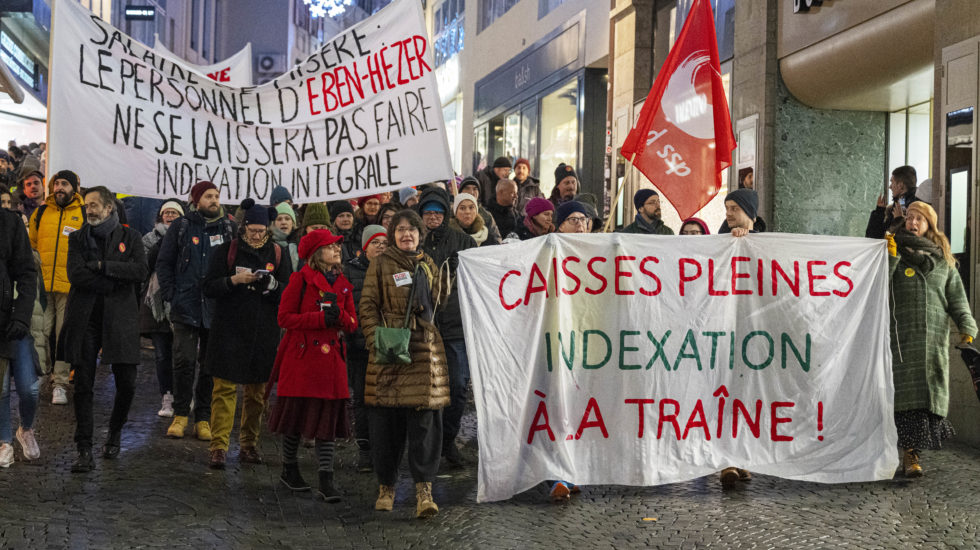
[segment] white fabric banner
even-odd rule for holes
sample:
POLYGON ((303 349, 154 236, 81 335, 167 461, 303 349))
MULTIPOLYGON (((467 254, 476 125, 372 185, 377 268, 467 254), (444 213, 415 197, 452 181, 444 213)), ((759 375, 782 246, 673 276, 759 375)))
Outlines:
POLYGON ((374 15, 327 41, 323 47, 283 76, 262 86, 236 88, 199 76, 194 69, 153 52, 70 0, 57 0, 53 17, 49 110, 49 165, 53 170, 70 169, 78 173, 84 186, 103 184, 115 192, 152 197, 186 197, 196 181, 210 180, 218 186, 224 203, 237 203, 248 196, 265 203, 274 187, 284 185, 298 203, 344 199, 452 178, 453 174, 435 76, 432 49, 426 34, 420 3, 415 0, 396 0, 374 15))
POLYGON ((175 62, 183 63, 190 69, 205 77, 228 86, 239 87, 251 86, 253 82, 252 61, 252 50, 250 41, 239 52, 220 62, 205 66, 188 63, 179 56, 168 50, 160 40, 158 35, 155 34, 153 51, 175 62))
POLYGON ((546 479, 564 479, 577 484, 655 485, 693 479, 732 466, 786 478, 829 483, 891 479, 898 463, 889 341, 887 259, 884 241, 807 235, 777 234, 657 237, 621 234, 551 235, 519 243, 468 250, 460 254, 458 285, 466 343, 478 414, 479 454, 478 501, 504 500, 546 479))

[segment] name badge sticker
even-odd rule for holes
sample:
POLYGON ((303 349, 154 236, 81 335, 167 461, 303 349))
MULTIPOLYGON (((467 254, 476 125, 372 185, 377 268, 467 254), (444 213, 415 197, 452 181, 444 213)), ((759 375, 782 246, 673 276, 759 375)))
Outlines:
POLYGON ((76 228, 69 226, 64 226, 63 229, 63 235, 68 236, 73 232, 76 231, 76 228))
POLYGON ((210 246, 212 247, 220 245, 223 243, 223 235, 213 235, 209 237, 210 239, 210 246))
POLYGON ((412 283, 412 279, 410 273, 406 272, 401 272, 393 275, 394 281, 397 287, 409 285, 412 283))

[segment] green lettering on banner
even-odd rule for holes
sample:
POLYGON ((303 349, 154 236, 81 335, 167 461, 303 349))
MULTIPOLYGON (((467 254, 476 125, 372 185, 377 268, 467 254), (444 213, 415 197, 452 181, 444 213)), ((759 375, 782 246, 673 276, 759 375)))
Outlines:
POLYGON ((714 371, 715 365, 717 345, 717 340, 719 336, 724 336, 726 333, 722 331, 708 331, 701 333, 705 336, 709 336, 712 342, 711 349, 710 359, 709 364, 709 369, 714 371))
POLYGON ((641 334, 639 331, 620 331, 620 338, 619 367, 622 370, 638 370, 643 366, 639 364, 627 364, 625 361, 625 352, 634 352, 639 351, 638 347, 627 346, 626 341, 626 336, 637 336, 641 334))
POLYGON ((782 347, 781 366, 785 370, 787 361, 787 348, 791 349, 801 367, 804 372, 809 372, 810 368, 811 358, 810 350, 811 346, 811 337, 808 332, 805 336, 805 360, 801 355, 798 349, 788 334, 782 332, 781 339, 782 347))
POLYGON ((663 363, 665 368, 668 372, 671 371, 671 367, 665 353, 664 346, 672 331, 667 330, 661 339, 657 340, 651 332, 647 330, 647 338, 656 346, 657 350, 646 365, 645 370, 649 370, 653 365, 657 358, 659 357, 663 363))
POLYGON ((675 372, 678 368, 679 364, 682 359, 695 359, 697 363, 697 367, 700 372, 702 369, 702 365, 696 341, 693 330, 689 329, 682 344, 674 363, 673 368, 675 372), (685 353, 685 350, 689 347, 693 349, 693 353, 685 353))
MULTIPOLYGON (((562 359, 568 369, 572 370, 575 354, 575 331, 571 331, 570 336, 570 355, 566 355, 561 332, 558 332, 557 337, 559 347, 562 359)), ((552 373, 553 367, 551 337, 551 333, 547 331, 545 335, 546 345, 546 351, 548 371, 552 373)))
POLYGON ((763 370, 772 362, 774 353, 774 341, 767 331, 752 331, 743 339, 742 346, 742 359, 746 366, 755 370, 763 370), (749 342, 753 337, 762 335, 768 343, 768 352, 767 357, 764 362, 757 364, 751 362, 747 355, 747 350, 749 342))
POLYGON ((583 334, 583 368, 588 369, 597 369, 603 367, 610 359, 612 352, 611 342, 607 335, 600 330, 586 330, 583 334), (594 334, 599 335, 605 343, 606 349, 605 355, 602 361, 596 364, 590 364, 588 360, 588 353, 590 336, 594 334))

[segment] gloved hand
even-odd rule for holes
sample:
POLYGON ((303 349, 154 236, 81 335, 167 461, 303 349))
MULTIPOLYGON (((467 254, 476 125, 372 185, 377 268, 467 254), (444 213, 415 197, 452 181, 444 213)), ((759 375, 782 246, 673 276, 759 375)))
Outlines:
POLYGON ((6 331, 5 336, 6 340, 11 341, 18 341, 23 339, 29 334, 30 328, 28 325, 19 320, 12 320, 10 323, 6 331))
POLYGON ((322 310, 324 317, 326 327, 331 327, 337 325, 341 312, 339 306, 335 303, 333 303, 329 306, 323 307, 322 310))
POLYGON ((960 345, 965 345, 970 344, 973 342, 973 338, 969 335, 963 334, 961 338, 960 345))
POLYGON ((897 246, 893 235, 887 232, 885 238, 887 242, 887 249, 890 256, 897 257, 897 246))

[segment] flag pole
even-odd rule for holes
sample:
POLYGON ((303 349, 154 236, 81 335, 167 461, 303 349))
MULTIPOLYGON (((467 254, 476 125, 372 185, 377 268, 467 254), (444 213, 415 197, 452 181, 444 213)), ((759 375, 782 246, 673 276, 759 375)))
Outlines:
MULTIPOLYGON (((626 178, 623 181, 618 187, 610 212, 603 229, 604 234, 610 232, 610 225, 615 218, 615 214, 625 186, 626 178)), ((630 158, 630 166, 635 169, 633 163, 637 154, 635 151, 630 158)))

